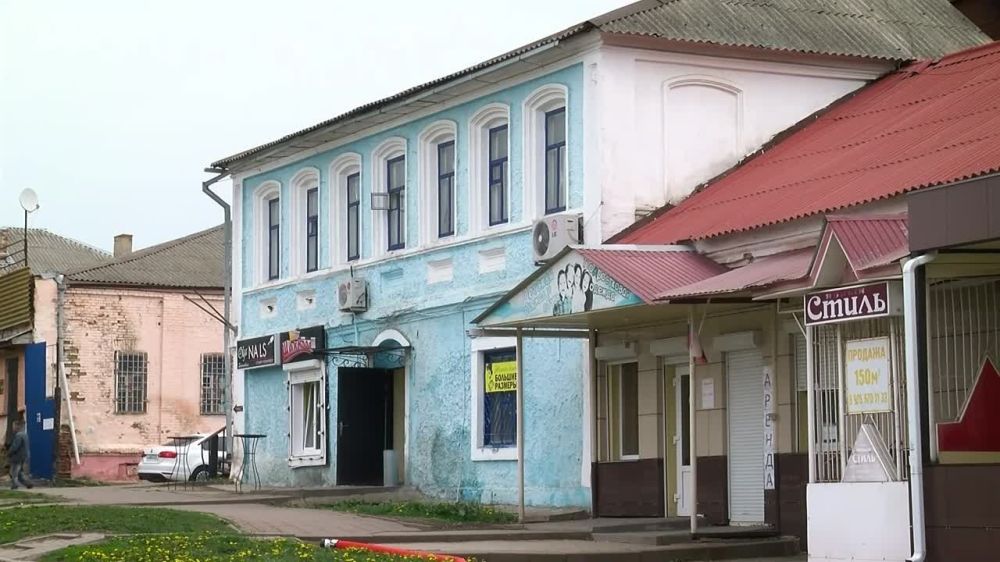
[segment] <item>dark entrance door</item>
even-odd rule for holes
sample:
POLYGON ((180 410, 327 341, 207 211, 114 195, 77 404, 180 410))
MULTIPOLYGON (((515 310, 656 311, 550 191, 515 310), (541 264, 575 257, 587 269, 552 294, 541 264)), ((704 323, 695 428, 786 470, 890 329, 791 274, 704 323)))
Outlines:
POLYGON ((383 450, 392 448, 392 383, 391 370, 340 368, 338 372, 337 483, 343 485, 383 485, 383 450))
POLYGON ((43 479, 52 479, 54 474, 54 455, 55 435, 54 412, 55 404, 52 398, 47 397, 46 378, 46 344, 41 342, 25 346, 25 391, 26 425, 29 448, 29 468, 32 476, 43 479))

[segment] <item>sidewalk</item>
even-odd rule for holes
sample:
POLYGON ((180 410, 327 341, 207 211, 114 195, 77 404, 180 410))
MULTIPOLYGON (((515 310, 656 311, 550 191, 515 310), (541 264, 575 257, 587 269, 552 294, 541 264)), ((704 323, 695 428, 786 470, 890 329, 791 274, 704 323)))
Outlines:
POLYGON ((328 488, 320 490, 264 490, 255 493, 235 494, 230 487, 208 486, 187 489, 141 484, 135 485, 70 488, 35 488, 38 493, 61 497, 76 504, 154 506, 214 514, 229 521, 244 533, 262 536, 291 536, 313 543, 329 538, 388 544, 425 551, 470 556, 488 562, 525 562, 539 560, 550 562, 662 562, 677 560, 735 560, 739 557, 762 556, 745 562, 794 562, 806 559, 786 556, 797 544, 784 539, 712 541, 691 542, 689 537, 674 544, 641 544, 624 541, 593 540, 596 533, 614 532, 614 528, 663 520, 626 520, 588 519, 478 528, 437 526, 334 511, 282 505, 307 497, 314 501, 317 496, 361 496, 386 495, 386 489, 358 488, 328 488))

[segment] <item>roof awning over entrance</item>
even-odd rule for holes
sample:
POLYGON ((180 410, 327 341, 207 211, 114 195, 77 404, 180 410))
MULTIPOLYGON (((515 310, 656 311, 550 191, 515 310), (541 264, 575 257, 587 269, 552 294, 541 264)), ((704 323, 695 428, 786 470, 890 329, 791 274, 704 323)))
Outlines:
POLYGON ((684 246, 623 246, 597 248, 569 247, 510 291, 473 321, 483 327, 543 326, 550 327, 579 327, 587 325, 586 317, 654 303, 656 296, 665 291, 709 278, 726 271, 724 267, 684 246))

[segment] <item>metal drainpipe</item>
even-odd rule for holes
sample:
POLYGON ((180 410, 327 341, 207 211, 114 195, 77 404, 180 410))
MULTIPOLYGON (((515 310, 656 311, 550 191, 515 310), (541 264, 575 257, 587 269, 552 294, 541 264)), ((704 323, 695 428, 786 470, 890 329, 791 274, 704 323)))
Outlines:
POLYGON ((920 413, 920 392, 918 366, 920 346, 917 341, 917 325, 916 274, 917 268, 936 259, 936 254, 930 253, 909 259, 902 267, 903 285, 905 354, 909 456, 911 511, 911 528, 913 551, 908 560, 912 562, 923 562, 926 556, 926 539, 923 479, 923 462, 920 413))
POLYGON ((224 299, 223 352, 225 385, 224 389, 223 406, 226 417, 224 436, 229 436, 226 445, 231 455, 235 449, 232 445, 233 420, 232 389, 233 382, 231 358, 229 351, 231 324, 231 288, 232 266, 232 235, 231 206, 224 200, 212 191, 209 187, 230 175, 229 170, 214 168, 205 168, 205 172, 218 174, 202 183, 202 191, 220 206, 224 212, 224 299))

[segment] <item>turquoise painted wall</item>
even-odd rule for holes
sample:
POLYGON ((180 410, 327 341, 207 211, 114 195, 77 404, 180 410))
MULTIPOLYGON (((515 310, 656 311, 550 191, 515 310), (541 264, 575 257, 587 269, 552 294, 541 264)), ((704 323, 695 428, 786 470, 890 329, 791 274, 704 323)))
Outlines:
MULTIPOLYGON (((471 407, 470 339, 465 335, 471 320, 499 296, 534 271, 529 230, 522 229, 477 240, 461 241, 461 235, 468 232, 468 120, 481 106, 498 101, 510 105, 510 135, 511 223, 522 219, 522 104, 525 97, 544 84, 560 83, 569 89, 569 207, 582 207, 582 67, 578 64, 554 73, 243 181, 243 278, 240 337, 247 338, 313 325, 327 326, 329 347, 369 343, 382 329, 399 329, 413 344, 407 391, 410 402, 406 483, 436 496, 512 504, 516 499, 516 463, 512 461, 471 461, 471 407), (320 170, 320 214, 321 268, 329 268, 329 164, 345 151, 362 154, 362 258, 371 256, 370 186, 370 152, 388 137, 401 136, 407 139, 408 193, 407 201, 408 241, 418 238, 416 181, 418 177, 418 135, 429 123, 447 118, 457 123, 457 177, 458 243, 359 266, 353 274, 369 281, 370 309, 354 318, 337 310, 336 286, 351 274, 345 269, 329 269, 310 276, 263 288, 252 289, 252 193, 263 181, 276 180, 282 184, 282 200, 288 202, 289 179, 308 165, 320 170), (501 272, 478 273, 480 250, 501 248, 505 250, 506 266, 501 272), (452 281, 427 284, 427 262, 451 258, 454 269, 452 281), (295 293, 314 290, 316 297, 314 308, 298 311, 295 293), (261 316, 261 300, 276 302, 275 316, 261 316)), ((525 347, 526 500, 532 505, 589 506, 591 493, 581 485, 583 396, 582 376, 584 345, 577 340, 527 340, 525 347)), ((308 486, 334 484, 336 476, 336 439, 329 439, 328 466, 291 469, 287 463, 287 392, 284 373, 278 368, 245 371, 246 431, 267 434, 256 461, 266 484, 308 486)), ((328 365, 329 428, 336 427, 337 368, 328 365)), ((288 257, 289 208, 283 203, 283 257, 288 257)), ((283 277, 289 277, 289 264, 283 260, 283 277)))

